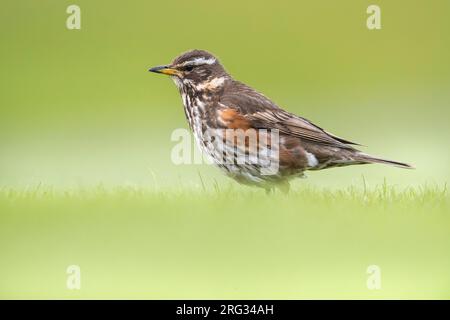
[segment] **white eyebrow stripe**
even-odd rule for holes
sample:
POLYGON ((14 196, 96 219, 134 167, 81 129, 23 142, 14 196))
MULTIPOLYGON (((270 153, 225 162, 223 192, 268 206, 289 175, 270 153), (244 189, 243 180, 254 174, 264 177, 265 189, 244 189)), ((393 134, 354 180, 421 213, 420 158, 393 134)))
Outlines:
POLYGON ((196 65, 194 66, 206 64, 211 65, 215 63, 216 61, 216 59, 215 58, 211 58, 207 59, 203 57, 199 57, 201 58, 196 58, 192 60, 187 61, 181 64, 179 64, 179 66, 196 65))

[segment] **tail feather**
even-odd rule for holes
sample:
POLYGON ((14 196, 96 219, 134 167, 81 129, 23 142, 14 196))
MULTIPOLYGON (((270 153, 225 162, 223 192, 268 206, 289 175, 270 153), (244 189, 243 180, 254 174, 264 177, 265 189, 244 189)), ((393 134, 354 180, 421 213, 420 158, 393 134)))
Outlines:
POLYGON ((354 160, 362 161, 366 163, 377 163, 395 166, 397 167, 409 169, 414 169, 414 166, 411 165, 406 163, 395 161, 385 159, 368 155, 366 154, 360 153, 362 154, 358 154, 358 157, 354 160))

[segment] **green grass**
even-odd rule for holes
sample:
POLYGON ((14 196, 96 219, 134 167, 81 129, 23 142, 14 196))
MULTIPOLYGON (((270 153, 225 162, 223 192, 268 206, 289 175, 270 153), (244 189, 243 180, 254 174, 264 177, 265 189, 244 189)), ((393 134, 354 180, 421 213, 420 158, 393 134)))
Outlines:
POLYGON ((5 188, 0 191, 0 298, 175 298, 223 298, 228 299, 253 298, 284 299, 305 298, 450 298, 450 200, 446 187, 426 187, 402 190, 385 184, 376 188, 352 187, 342 191, 296 187, 289 195, 276 194, 268 196, 261 190, 203 183, 195 189, 159 190, 136 188, 96 188, 61 191, 46 187, 17 190, 5 188), (66 288, 66 267, 73 264, 81 266, 82 289, 73 291, 66 288), (382 290, 368 290, 366 269, 370 264, 381 267, 382 290))

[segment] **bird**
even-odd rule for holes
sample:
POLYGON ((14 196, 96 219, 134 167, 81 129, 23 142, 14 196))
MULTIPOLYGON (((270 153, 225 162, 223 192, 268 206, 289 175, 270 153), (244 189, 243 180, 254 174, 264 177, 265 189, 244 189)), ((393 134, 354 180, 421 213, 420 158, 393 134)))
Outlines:
POLYGON ((151 72, 167 75, 173 80, 181 96, 186 117, 197 144, 203 152, 227 175, 241 184, 262 187, 269 193, 276 188, 288 194, 292 178, 305 177, 304 172, 344 166, 377 163, 391 165, 402 168, 414 168, 409 164, 369 155, 357 149, 360 144, 341 138, 327 131, 305 118, 286 111, 264 95, 242 82, 235 80, 225 69, 216 57, 207 51, 194 49, 177 56, 170 64, 149 68, 151 72), (239 137, 235 132, 245 135, 243 139, 239 137), (238 161, 240 156, 248 161, 238 161), (268 170, 270 166, 276 170, 268 170))

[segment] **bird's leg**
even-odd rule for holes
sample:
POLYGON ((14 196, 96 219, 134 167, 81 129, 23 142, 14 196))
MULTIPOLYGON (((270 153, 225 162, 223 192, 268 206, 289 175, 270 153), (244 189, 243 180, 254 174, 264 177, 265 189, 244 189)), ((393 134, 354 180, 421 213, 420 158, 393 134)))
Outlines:
POLYGON ((274 194, 277 187, 284 195, 290 194, 289 193, 290 189, 290 185, 288 181, 283 181, 273 185, 264 187, 267 195, 274 194))
POLYGON ((290 185, 288 181, 283 181, 281 182, 276 185, 281 192, 286 195, 289 194, 290 189, 290 185))

